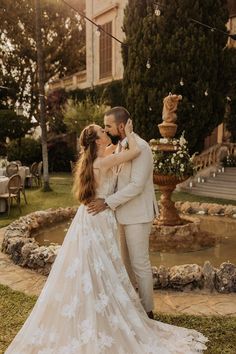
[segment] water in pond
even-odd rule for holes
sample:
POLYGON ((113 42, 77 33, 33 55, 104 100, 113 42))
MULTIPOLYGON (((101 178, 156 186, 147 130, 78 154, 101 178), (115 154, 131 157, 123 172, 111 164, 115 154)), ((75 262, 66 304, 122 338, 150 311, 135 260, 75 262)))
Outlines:
MULTIPOLYGON (((197 216, 201 219, 201 229, 212 233, 221 238, 220 242, 213 247, 193 252, 179 253, 167 253, 161 252, 151 253, 150 256, 152 265, 158 266, 160 265, 169 266, 191 263, 195 263, 201 265, 203 265, 206 260, 209 260, 213 266, 218 267, 222 262, 229 261, 236 264, 236 220, 235 220, 224 217, 197 216)), ((36 239, 40 244, 47 245, 51 243, 55 243, 62 244, 64 237, 71 222, 66 222, 44 231, 37 236, 36 239)))

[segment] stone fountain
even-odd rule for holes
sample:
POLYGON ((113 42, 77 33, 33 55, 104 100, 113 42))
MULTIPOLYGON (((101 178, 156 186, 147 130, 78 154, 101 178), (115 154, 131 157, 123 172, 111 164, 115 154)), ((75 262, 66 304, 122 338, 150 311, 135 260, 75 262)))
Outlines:
MULTIPOLYGON (((189 177, 180 178, 174 175, 162 175, 154 173, 154 183, 158 185, 161 192, 160 204, 161 204, 160 214, 156 221, 158 225, 174 226, 183 224, 183 221, 180 217, 174 203, 171 199, 171 194, 175 189, 177 184, 182 182, 189 177)), ((177 118, 176 109, 177 111, 178 102, 182 99, 182 95, 173 95, 171 94, 164 98, 163 103, 163 113, 162 117, 163 121, 162 123, 158 125, 159 131, 161 135, 164 139, 168 139, 168 143, 163 143, 159 142, 157 145, 158 150, 168 153, 175 153, 179 146, 173 145, 171 140, 175 135, 177 130, 177 126, 176 122, 177 118)))
MULTIPOLYGON (((168 251, 166 252, 190 251, 213 246, 217 240, 213 236, 206 232, 202 232, 200 229, 200 220, 195 218, 187 217, 180 217, 174 203, 171 199, 171 196, 177 185, 190 177, 189 175, 185 175, 165 174, 154 172, 153 178, 154 182, 158 186, 161 193, 160 202, 160 214, 154 221, 150 240, 152 245, 152 251, 168 251)), ((163 122, 157 126, 162 137, 160 140, 151 140, 150 143, 153 150, 159 152, 163 152, 170 159, 168 156, 176 154, 180 148, 179 139, 174 139, 177 129, 177 115, 176 113, 179 101, 182 100, 182 95, 170 94, 163 99, 163 112, 162 116, 163 122)))

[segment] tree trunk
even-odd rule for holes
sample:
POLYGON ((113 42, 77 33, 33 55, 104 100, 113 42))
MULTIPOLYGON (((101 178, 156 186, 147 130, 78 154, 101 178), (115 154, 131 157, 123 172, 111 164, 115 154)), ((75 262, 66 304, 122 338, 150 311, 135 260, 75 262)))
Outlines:
POLYGON ((46 119, 45 96, 45 89, 44 91, 45 80, 43 54, 42 42, 41 27, 41 17, 40 0, 35 0, 36 27, 36 37, 37 59, 38 69, 39 91, 39 103, 40 111, 39 109, 40 116, 41 138, 42 149, 43 167, 43 191, 50 191, 51 189, 49 183, 48 161, 47 138, 46 119))

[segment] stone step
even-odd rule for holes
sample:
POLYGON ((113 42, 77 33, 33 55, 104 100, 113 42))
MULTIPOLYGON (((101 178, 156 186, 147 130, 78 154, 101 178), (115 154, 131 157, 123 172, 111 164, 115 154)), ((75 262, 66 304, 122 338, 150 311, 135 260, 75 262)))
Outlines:
POLYGON ((228 171, 236 173, 236 167, 227 167, 226 166, 225 171, 230 172, 228 171))
POLYGON ((207 178, 211 179, 224 180, 231 180, 236 182, 236 175, 232 175, 231 177, 231 175, 227 175, 223 173, 221 174, 217 174, 216 177, 211 176, 207 178))
POLYGON ((217 186, 218 185, 212 185, 208 183, 200 183, 202 184, 197 184, 193 186, 196 189, 203 190, 220 191, 227 191, 233 194, 236 194, 236 188, 234 189, 229 186, 226 185, 226 186, 221 185, 221 184, 217 186))
POLYGON ((220 180, 220 181, 216 178, 209 178, 211 179, 207 179, 205 183, 213 185, 228 185, 232 187, 236 186, 236 181, 228 180, 220 180))
POLYGON ((234 184, 233 186, 228 183, 226 184, 218 184, 204 183, 204 185, 195 184, 194 187, 198 188, 199 189, 220 190, 227 190, 231 192, 232 193, 236 193, 236 187, 234 184))
POLYGON ((194 187, 192 188, 185 188, 181 189, 181 190, 191 194, 195 194, 196 195, 209 197, 216 198, 224 199, 229 200, 236 200, 236 193, 234 194, 232 194, 232 192, 225 193, 220 191, 220 190, 216 192, 217 191, 213 191, 198 189, 194 187))
POLYGON ((229 183, 230 185, 235 184, 236 184, 236 180, 235 179, 231 180, 233 179, 223 179, 213 178, 209 178, 211 179, 207 179, 206 178, 205 183, 212 183, 225 184, 229 183))

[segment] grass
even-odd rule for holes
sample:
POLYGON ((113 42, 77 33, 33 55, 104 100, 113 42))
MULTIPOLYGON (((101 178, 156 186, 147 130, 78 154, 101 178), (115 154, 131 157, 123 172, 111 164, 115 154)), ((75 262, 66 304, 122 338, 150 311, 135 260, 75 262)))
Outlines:
POLYGON ((37 210, 44 210, 50 208, 66 207, 76 205, 76 202, 73 197, 71 192, 72 182, 72 175, 68 173, 58 173, 52 175, 50 179, 50 183, 52 190, 51 192, 44 192, 40 189, 35 187, 26 189, 26 194, 28 205, 25 205, 23 197, 21 200, 22 213, 20 214, 18 209, 15 204, 11 207, 10 216, 8 217, 6 213, 0 215, 0 228, 6 226, 17 218, 37 210))
MULTIPOLYGON (((32 188, 26 189, 26 192, 28 204, 26 206, 22 197, 22 204, 21 202, 22 210, 22 214, 19 214, 18 208, 14 204, 10 212, 9 218, 6 213, 0 213, 0 228, 6 226, 16 219, 29 213, 38 210, 44 210, 50 208, 66 207, 76 205, 76 202, 73 197, 71 192, 72 182, 72 175, 69 173, 55 173, 50 176, 50 184, 52 188, 52 192, 44 192, 38 188, 32 188)), ((174 192, 172 197, 174 201, 204 202, 208 203, 231 204, 236 205, 236 201, 225 200, 221 199, 199 196, 194 195, 183 192, 174 192)), ((157 190, 156 195, 158 201, 160 198, 160 194, 157 190)))
MULTIPOLYGON (((195 329, 201 332, 208 337, 209 341, 207 344, 208 348, 204 353, 209 354, 236 354, 236 317, 203 317, 184 315, 180 315, 174 316, 170 315, 156 314, 155 318, 160 321, 174 325, 195 329)), ((20 292, 14 291, 7 287, 0 284, 0 296, 1 300, 0 305, 0 354, 3 354, 7 347, 10 343, 25 321, 37 299, 35 296, 28 296, 20 292)))

